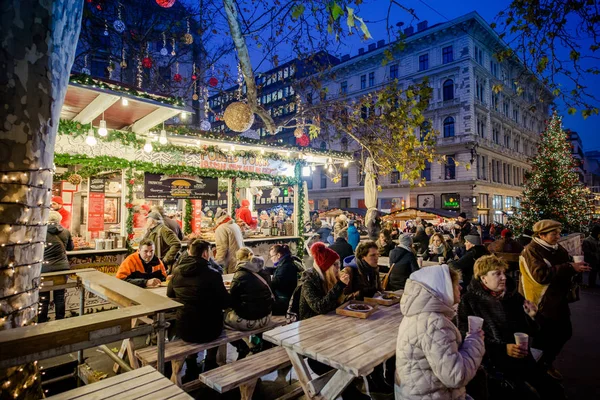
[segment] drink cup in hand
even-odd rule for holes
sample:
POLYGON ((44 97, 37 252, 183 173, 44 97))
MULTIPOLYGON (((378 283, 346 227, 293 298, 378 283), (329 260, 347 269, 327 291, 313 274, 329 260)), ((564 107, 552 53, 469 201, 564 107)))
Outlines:
POLYGON ((524 349, 528 349, 529 342, 529 338, 528 334, 519 332, 518 332, 514 334, 515 339, 515 343, 521 348, 524 349))
POLYGON ((438 261, 440 265, 444 263, 444 259, 445 260, 443 256, 439 257, 438 256, 438 261))
POLYGON ((482 330, 484 319, 476 316, 468 316, 468 321, 469 333, 476 333, 482 330))
POLYGON ((575 263, 583 263, 584 261, 584 256, 579 255, 577 256, 573 256, 573 259, 575 263))
POLYGON ((419 268, 422 268, 423 266, 423 257, 417 257, 417 261, 419 268))

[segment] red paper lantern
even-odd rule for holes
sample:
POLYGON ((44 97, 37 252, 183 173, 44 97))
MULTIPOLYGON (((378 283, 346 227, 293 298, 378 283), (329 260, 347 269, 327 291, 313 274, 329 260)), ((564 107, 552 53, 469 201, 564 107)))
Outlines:
POLYGON ((310 140, 308 136, 305 133, 304 135, 296 139, 296 143, 300 146, 305 147, 309 145, 310 144, 310 140))
POLYGON ((160 6, 164 8, 169 8, 173 6, 176 0, 156 0, 156 3, 160 6))
POLYGON ((148 57, 144 57, 146 58, 143 58, 142 63, 143 67, 148 69, 151 68, 152 68, 153 64, 152 59, 148 57))
POLYGON ((178 73, 176 74, 175 74, 173 78, 175 82, 181 82, 182 80, 182 76, 178 73))
POLYGON ((209 85, 212 87, 216 87, 218 84, 218 79, 214 77, 211 77, 209 80, 209 85))
POLYGON ((197 75, 193 74, 191 77, 192 81, 196 81, 197 79, 197 75))

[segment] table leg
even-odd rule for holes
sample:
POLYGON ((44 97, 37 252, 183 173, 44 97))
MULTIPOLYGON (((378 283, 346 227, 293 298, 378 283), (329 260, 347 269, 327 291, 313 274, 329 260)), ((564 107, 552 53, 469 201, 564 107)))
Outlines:
POLYGON ((158 321, 157 342, 158 357, 157 361, 158 363, 157 368, 158 372, 164 375, 164 367, 165 345, 165 316, 164 312, 160 312, 157 317, 158 321))
POLYGON ((307 398, 312 399, 314 398, 310 391, 310 387, 309 383, 312 378, 308 367, 301 356, 300 357, 297 353, 290 349, 286 348, 286 351, 290 359, 292 365, 295 371, 301 386, 307 398))
POLYGON ((323 398, 327 400, 335 400, 354 379, 354 376, 346 372, 341 370, 337 370, 335 374, 327 383, 323 388, 320 393, 323 398))
POLYGON ((254 391, 257 383, 257 380, 255 380, 249 383, 243 384, 240 386, 240 390, 241 400, 251 400, 254 391))
POLYGON ((225 365, 227 362, 227 344, 223 344, 223 345, 218 346, 216 361, 219 366, 225 365))
MULTIPOLYGON (((139 364, 135 361, 137 361, 133 355, 134 347, 132 343, 130 338, 123 340, 121 347, 118 353, 119 358, 123 359, 127 351, 127 354, 129 359, 130 365, 133 369, 139 368, 139 364)), ((132 328, 136 328, 139 323, 139 319, 135 317, 132 321, 132 328)), ((118 363, 113 364, 113 373, 117 373, 120 367, 118 363)))

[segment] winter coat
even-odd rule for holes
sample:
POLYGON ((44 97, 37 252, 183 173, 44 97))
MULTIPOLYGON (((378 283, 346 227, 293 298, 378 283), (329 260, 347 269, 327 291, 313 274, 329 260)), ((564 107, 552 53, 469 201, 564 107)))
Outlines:
POLYGON ((402 247, 395 247, 390 253, 390 267, 391 269, 386 290, 393 291, 404 289, 407 280, 411 274, 419 269, 416 257, 414 253, 402 247))
POLYGON ((378 291, 382 290, 381 280, 379 274, 379 269, 369 266, 365 261, 356 259, 355 257, 349 257, 344 260, 344 265, 348 266, 343 270, 350 275, 350 282, 345 291, 346 294, 356 293, 353 298, 358 300, 362 300, 366 297, 372 297, 378 291))
POLYGON ((155 255, 167 266, 172 265, 175 261, 177 255, 181 247, 181 243, 174 232, 163 223, 159 223, 159 224, 147 231, 143 239, 150 239, 155 245, 155 255))
POLYGON ((348 225, 347 221, 345 220, 340 220, 336 219, 336 221, 334 224, 334 230, 333 228, 335 239, 338 236, 339 232, 346 228, 348 225))
POLYGON ((316 232, 320 237, 320 241, 324 243, 327 243, 327 240, 329 236, 330 236, 332 231, 331 228, 327 227, 320 227, 316 232))
POLYGON ((271 287, 275 296, 276 304, 273 311, 273 315, 284 315, 288 308, 289 302, 298 284, 298 275, 304 270, 302 260, 290 254, 284 256, 276 263, 271 282, 271 287))
POLYGON ((166 226, 175 233, 176 236, 180 241, 184 239, 183 231, 182 230, 180 226, 177 222, 176 220, 170 218, 165 216, 163 219, 165 226, 166 226))
POLYGON ((377 243, 378 248, 379 256, 384 257, 389 257, 390 252, 396 247, 395 243, 392 241, 388 241, 383 244, 378 240, 376 243, 377 243))
POLYGON ((200 343, 208 342, 217 339, 223 330, 223 310, 230 307, 231 301, 230 295, 225 288, 222 277, 219 273, 210 267, 208 261, 201 257, 195 257, 185 253, 174 272, 167 289, 167 296, 183 304, 183 307, 177 309, 176 316, 176 335, 187 342, 200 343))
POLYGON ((503 238, 489 244, 487 248, 489 252, 494 253, 515 253, 520 254, 523 250, 523 246, 513 239, 511 238, 503 238))
POLYGON ((354 255, 354 252, 351 246, 346 239, 338 237, 333 244, 328 247, 339 255, 341 261, 348 257, 354 255))
POLYGON ((467 336, 463 343, 459 329, 451 322, 455 315, 453 308, 453 290, 448 266, 432 266, 420 270, 412 274, 406 285, 400 304, 401 311, 404 317, 400 325, 396 347, 396 372, 395 399, 424 400, 443 399, 453 400, 466 398, 465 386, 475 375, 485 352, 483 340, 477 336, 467 336))
POLYGON ((461 223, 456 223, 460 228, 456 235, 458 235, 463 239, 468 235, 470 234, 473 227, 473 225, 468 221, 466 220, 461 223))
POLYGON ((381 220, 378 216, 377 218, 371 220, 367 222, 367 229, 368 235, 370 240, 378 240, 381 229, 381 220))
POLYGON ((252 215, 250 210, 248 206, 243 206, 237 210, 236 214, 236 218, 241 220, 245 222, 248 226, 255 224, 252 218, 252 215))
POLYGON ((338 301, 341 297, 346 286, 343 282, 338 281, 329 292, 327 292, 324 280, 321 274, 314 268, 305 272, 302 278, 303 284, 302 284, 299 308, 299 314, 300 320, 307 319, 320 314, 326 314, 336 309, 340 304, 338 301))
POLYGON ((485 255, 490 255, 486 248, 482 245, 476 245, 470 249, 458 260, 450 262, 449 266, 461 271, 462 275, 462 279, 463 283, 461 285, 463 289, 466 289, 470 283, 473 277, 474 273, 474 265, 477 259, 485 255))
POLYGON ((432 251, 428 249, 427 250, 424 256, 424 260, 433 261, 438 261, 439 257, 443 257, 446 261, 450 259, 452 257, 453 253, 452 252, 452 248, 447 244, 449 243, 445 242, 443 244, 439 246, 441 248, 441 252, 437 252, 440 251, 439 249, 432 251))
POLYGON ((62 218, 60 224, 63 228, 68 230, 70 229, 71 221, 71 213, 63 207, 61 207, 58 211, 62 218))
POLYGON ((561 320, 570 316, 567 296, 571 286, 571 281, 576 272, 570 264, 570 257, 567 251, 559 244, 555 250, 548 245, 540 244, 542 240, 535 237, 530 244, 526 246, 521 255, 520 261, 521 283, 518 291, 527 299, 538 305, 538 318, 541 317, 553 320, 561 320))
POLYGON ((595 238, 590 235, 583 240, 582 247, 585 262, 587 262, 592 268, 596 269, 600 267, 600 240, 595 238))
POLYGON ((233 309, 238 316, 246 320, 257 320, 265 317, 271 314, 274 301, 270 287, 270 276, 261 266, 251 261, 239 263, 231 284, 230 292, 233 309), (263 283, 258 277, 254 275, 255 273, 262 277, 267 284, 263 283))
POLYGON ((237 224, 228 215, 218 220, 218 225, 215 231, 215 235, 216 255, 215 259, 223 268, 226 273, 233 273, 237 263, 235 254, 240 248, 244 246, 243 237, 241 230, 237 224))
POLYGON ((532 360, 527 360, 514 358, 507 355, 507 349, 506 344, 515 344, 514 333, 521 332, 534 336, 539 330, 538 324, 525 313, 523 306, 525 299, 518 292, 516 284, 511 278, 507 277, 505 294, 501 297, 493 297, 489 292, 485 290, 480 280, 474 278, 470 283, 466 294, 462 296, 459 306, 458 319, 458 327, 463 335, 468 331, 468 315, 484 318, 483 329, 485 333, 486 363, 502 370, 510 370, 517 369, 532 360))
POLYGON ((357 229, 355 225, 349 225, 348 228, 348 242, 352 247, 353 252, 354 252, 360 241, 360 234, 357 229))
POLYGON ((46 241, 47 245, 44 249, 44 261, 47 262, 42 265, 42 273, 44 273, 70 269, 70 265, 65 251, 70 251, 74 249, 74 245, 69 231, 60 225, 50 223, 47 228, 46 241))
POLYGON ((417 252, 417 254, 424 254, 428 251, 429 241, 430 240, 424 230, 420 230, 418 229, 413 239, 414 246, 417 252))
POLYGON ((167 274, 164 265, 156 255, 146 264, 141 258, 139 252, 135 252, 127 257, 121 264, 118 269, 116 276, 116 278, 123 280, 140 287, 146 287, 147 280, 155 278, 165 281, 167 274))

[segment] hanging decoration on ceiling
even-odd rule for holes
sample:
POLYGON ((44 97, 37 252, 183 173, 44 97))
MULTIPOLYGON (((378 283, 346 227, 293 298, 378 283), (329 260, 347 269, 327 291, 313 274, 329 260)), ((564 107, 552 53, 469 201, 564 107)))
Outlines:
POLYGON ((108 73, 108 79, 112 79, 112 73, 114 70, 114 64, 111 62, 109 62, 109 64, 106 69, 108 73))
MULTIPOLYGON (((296 129, 294 131, 294 135, 296 139, 299 139, 305 135, 305 121, 303 117, 302 118, 298 118, 296 119, 297 125, 296 129)), ((296 94, 296 100, 295 98, 296 106, 296 115, 299 115, 298 116, 302 115, 302 105, 301 98, 299 94, 296 94)))
POLYGON ((164 8, 169 8, 173 6, 176 0, 156 0, 156 3, 160 6, 164 8))
POLYGON ((144 68, 148 69, 152 68, 153 64, 152 60, 149 56, 149 43, 146 44, 146 49, 145 56, 142 61, 142 64, 144 68))
POLYGON ((68 181, 70 183, 73 185, 80 185, 83 179, 81 175, 75 173, 69 176, 68 181))
POLYGON ((310 139, 309 139, 308 135, 304 134, 303 135, 297 138, 296 137, 296 142, 299 146, 303 147, 307 147, 310 143, 310 139))
POLYGON ((187 20, 187 31, 183 38, 184 43, 189 45, 193 43, 194 40, 193 37, 190 32, 190 22, 188 17, 187 20))
POLYGON ((176 43, 175 38, 172 38, 172 49, 171 54, 172 56, 176 56, 176 43))
POLYGON ((179 72, 179 62, 176 62, 175 66, 176 68, 176 72, 174 76, 173 75, 173 80, 178 83, 182 81, 182 77, 180 73, 179 72))
POLYGON ((163 47, 161 48, 160 53, 163 56, 167 56, 168 54, 168 50, 166 47, 166 37, 165 32, 162 32, 163 43, 163 47))
POLYGON ((237 79, 238 87, 236 95, 237 102, 231 103, 226 109, 223 115, 223 118, 227 126, 232 130, 238 132, 244 132, 251 128, 254 121, 254 114, 248 104, 242 102, 242 97, 243 75, 240 64, 238 62, 238 75, 237 79))
POLYGON ((124 32, 126 27, 124 22, 122 20, 121 7, 122 7, 121 3, 118 3, 117 8, 118 14, 118 18, 113 22, 113 26, 116 32, 120 33, 124 32))
POLYGON ((109 36, 108 27, 108 23, 106 19, 104 22, 104 29, 105 27, 103 34, 105 36, 109 36))
POLYGON ((208 99, 208 88, 204 86, 201 90, 203 97, 202 101, 204 106, 204 118, 201 122, 200 127, 202 131, 210 131, 211 127, 211 123, 208 119, 209 108, 208 99))
POLYGON ((212 76, 209 80, 208 82, 211 87, 215 87, 217 86, 219 82, 217 78, 214 77, 215 70, 214 69, 214 63, 211 67, 211 72, 212 76))
POLYGON ((191 79, 193 83, 193 91, 192 100, 197 101, 199 98, 197 91, 197 82, 196 80, 197 78, 195 74, 196 72, 196 66, 195 62, 193 63, 191 79))
POLYGON ((120 65, 122 69, 126 69, 128 65, 126 60, 125 57, 125 50, 126 49, 122 48, 122 55, 120 65))
POLYGON ((91 75, 91 72, 88 67, 88 54, 86 54, 84 58, 84 66, 81 70, 81 73, 87 75, 91 75))

